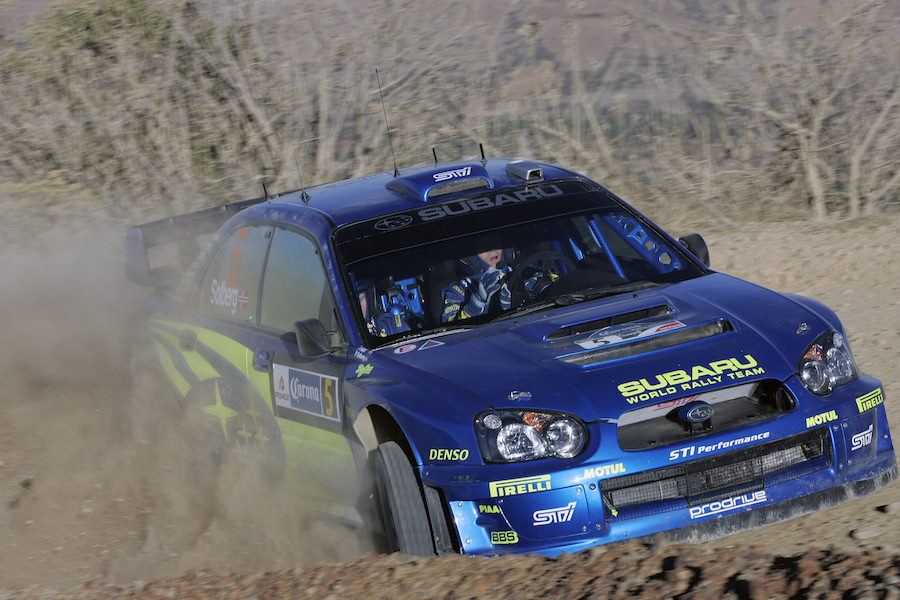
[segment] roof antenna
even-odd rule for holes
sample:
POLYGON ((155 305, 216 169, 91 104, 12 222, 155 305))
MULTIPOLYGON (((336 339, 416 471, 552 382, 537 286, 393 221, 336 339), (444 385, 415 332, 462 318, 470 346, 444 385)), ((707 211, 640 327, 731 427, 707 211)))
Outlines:
POLYGON ((393 148, 385 105, 378 70, 376 67, 375 72, 377 81, 383 110, 389 143, 393 161, 394 170, 393 177, 399 177, 399 173, 393 148))
POLYGON ((435 147, 432 148, 434 159, 434 161, 436 165, 438 164, 438 160, 435 147))
POLYGON ((302 178, 299 166, 299 163, 295 155, 295 165, 297 169, 298 173, 298 177, 300 184, 301 194, 301 198, 304 202, 308 204, 310 197, 306 191, 303 185, 302 178))
POLYGON ((479 143, 479 145, 481 156, 481 161, 483 166, 487 165, 486 164, 486 160, 483 145, 482 143, 479 143))
POLYGON ((264 180, 261 181, 261 182, 264 194, 265 201, 269 199, 268 191, 267 193, 266 185, 264 180))

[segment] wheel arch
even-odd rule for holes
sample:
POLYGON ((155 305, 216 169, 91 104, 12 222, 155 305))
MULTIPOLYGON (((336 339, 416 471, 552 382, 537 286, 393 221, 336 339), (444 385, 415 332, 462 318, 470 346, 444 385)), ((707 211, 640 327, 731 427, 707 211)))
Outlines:
POLYGON ((418 464, 409 439, 397 420, 383 407, 376 404, 372 404, 361 410, 353 424, 354 432, 367 452, 371 456, 380 445, 391 441, 397 443, 404 453, 418 481, 419 488, 432 532, 432 539, 437 555, 458 552, 458 542, 449 527, 450 515, 444 504, 443 493, 438 489, 424 485, 418 473, 418 464))
POLYGON ((403 450, 412 466, 416 466, 415 454, 404 430, 393 416, 383 406, 372 404, 361 410, 353 424, 353 429, 366 451, 372 453, 380 444, 390 441, 396 442, 403 450))

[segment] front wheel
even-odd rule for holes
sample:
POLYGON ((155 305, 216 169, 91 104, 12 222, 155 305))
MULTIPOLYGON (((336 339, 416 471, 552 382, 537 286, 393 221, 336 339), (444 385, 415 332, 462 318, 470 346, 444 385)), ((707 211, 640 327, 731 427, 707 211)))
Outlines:
POLYGON ((401 447, 395 442, 390 441, 379 445, 375 452, 376 484, 378 504, 390 552, 398 551, 411 556, 433 556, 435 553, 430 526, 420 486, 414 472, 401 447))

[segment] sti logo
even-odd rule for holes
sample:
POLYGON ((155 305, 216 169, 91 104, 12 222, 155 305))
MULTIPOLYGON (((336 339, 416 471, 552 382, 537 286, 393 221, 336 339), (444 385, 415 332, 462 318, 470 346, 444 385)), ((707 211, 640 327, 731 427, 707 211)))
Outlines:
POLYGON ((471 175, 471 167, 464 167, 452 170, 436 173, 432 176, 435 182, 440 182, 459 177, 465 177, 471 175))
POLYGON ((533 514, 533 526, 539 526, 558 523, 570 522, 574 514, 574 509, 576 505, 576 501, 572 501, 565 506, 535 511, 533 514))
POLYGON ((870 425, 865 431, 856 434, 851 437, 851 451, 859 450, 860 449, 871 444, 873 436, 873 429, 874 425, 870 425))

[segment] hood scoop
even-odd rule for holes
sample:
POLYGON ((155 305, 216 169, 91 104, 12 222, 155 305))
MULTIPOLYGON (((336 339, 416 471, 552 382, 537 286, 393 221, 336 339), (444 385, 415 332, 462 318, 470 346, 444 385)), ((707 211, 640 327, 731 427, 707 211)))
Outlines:
MULTIPOLYGON (((723 318, 715 321, 693 326, 687 326, 678 321, 672 321, 648 323, 635 323, 640 329, 636 334, 630 335, 628 339, 616 334, 615 330, 600 331, 576 343, 587 350, 556 357, 560 361, 582 367, 592 366, 606 361, 633 356, 711 337, 734 330, 732 324, 723 318)), ((637 330, 633 327, 626 330, 630 333, 637 330)))
POLYGON ((546 336, 545 341, 550 342, 556 342, 571 337, 586 333, 593 332, 613 326, 621 325, 660 317, 674 313, 674 309, 666 304, 640 309, 562 327, 546 336))

